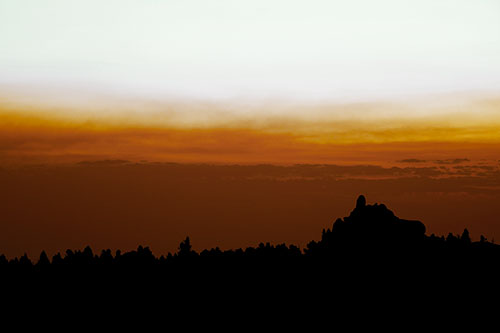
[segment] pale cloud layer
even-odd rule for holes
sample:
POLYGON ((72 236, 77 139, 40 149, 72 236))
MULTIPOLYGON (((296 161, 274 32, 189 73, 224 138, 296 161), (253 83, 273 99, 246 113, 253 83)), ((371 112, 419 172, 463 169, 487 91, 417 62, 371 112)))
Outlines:
POLYGON ((493 0, 470 1, 466 0, 389 0, 311 1, 257 0, 253 1, 153 0, 44 0, 2 0, 0 4, 0 77, 4 84, 44 86, 48 84, 131 94, 199 98, 272 98, 358 100, 437 92, 500 90, 500 2, 493 0))

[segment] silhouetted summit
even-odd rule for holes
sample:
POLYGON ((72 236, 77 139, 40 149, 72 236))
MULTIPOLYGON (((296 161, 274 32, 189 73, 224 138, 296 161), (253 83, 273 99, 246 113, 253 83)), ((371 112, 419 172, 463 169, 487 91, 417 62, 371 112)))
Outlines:
POLYGON ((370 205, 366 203, 366 198, 362 195, 356 200, 356 206, 349 216, 335 221, 331 229, 325 230, 323 232, 321 243, 327 247, 350 247, 363 248, 370 247, 370 249, 385 248, 389 246, 413 246, 417 243, 424 241, 426 228, 422 222, 414 220, 408 220, 399 218, 383 204, 376 204, 370 205))
POLYGON ((356 208, 344 220, 338 219, 333 225, 332 230, 339 230, 339 232, 353 233, 357 233, 357 236, 366 236, 370 238, 377 237, 382 237, 386 240, 396 239, 395 238, 407 240, 412 239, 420 239, 424 236, 426 229, 425 225, 421 221, 403 219, 399 218, 383 204, 379 204, 367 205, 365 197, 362 194, 357 200, 356 208))
POLYGON ((357 200, 356 205, 356 209, 363 209, 366 205, 366 197, 365 199, 364 195, 360 195, 357 200))

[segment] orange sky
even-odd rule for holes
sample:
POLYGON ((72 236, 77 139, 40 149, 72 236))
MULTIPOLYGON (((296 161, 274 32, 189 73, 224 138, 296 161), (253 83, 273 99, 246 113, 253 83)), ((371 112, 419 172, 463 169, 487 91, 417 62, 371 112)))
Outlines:
POLYGON ((28 253, 35 256, 43 249, 52 253, 89 244, 96 249, 109 248, 133 249, 139 244, 150 245, 157 254, 173 251, 185 236, 191 236, 196 249, 217 246, 228 248, 257 245, 261 241, 294 243, 303 246, 310 240, 318 238, 322 228, 330 227, 333 221, 348 214, 358 194, 367 194, 368 200, 386 203, 400 217, 421 220, 436 234, 457 233, 467 227, 476 238, 481 234, 500 239, 500 226, 497 209, 500 198, 500 144, 499 99, 490 98, 444 105, 364 103, 337 105, 295 105, 292 113, 290 106, 260 105, 251 112, 235 112, 236 107, 211 103, 176 104, 162 111, 165 104, 153 108, 147 103, 135 104, 135 111, 110 103, 106 112, 98 112, 98 105, 87 109, 52 107, 37 101, 29 103, 3 99, 0 112, 0 251, 10 256, 28 253))
POLYGON ((196 250, 218 246, 225 249, 259 245, 258 242, 289 243, 304 246, 312 239, 319 239, 323 228, 329 228, 336 218, 347 216, 352 209, 359 194, 365 194, 369 202, 384 203, 400 217, 421 220, 426 226, 429 234, 461 233, 467 227, 475 240, 483 233, 488 239, 499 239, 498 201, 500 196, 500 164, 488 165, 478 161, 456 159, 430 161, 428 166, 418 161, 406 161, 404 166, 387 168, 374 165, 340 166, 332 165, 302 165, 290 166, 256 165, 252 166, 156 163, 133 163, 116 160, 87 162, 65 165, 43 165, 27 167, 0 168, 0 199, 2 215, 0 219, 0 251, 10 257, 26 253, 36 257, 43 248, 50 254, 70 248, 82 248, 89 244, 95 250, 106 248, 128 250, 135 249, 139 244, 149 245, 156 254, 165 254, 169 251, 176 251, 179 242, 189 235, 196 250))

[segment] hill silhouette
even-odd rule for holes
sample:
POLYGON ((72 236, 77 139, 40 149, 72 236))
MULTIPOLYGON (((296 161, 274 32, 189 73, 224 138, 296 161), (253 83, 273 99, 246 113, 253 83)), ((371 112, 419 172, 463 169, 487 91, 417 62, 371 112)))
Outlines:
POLYGON ((367 205, 365 197, 362 194, 357 200, 355 208, 347 218, 341 219, 337 219, 333 225, 331 230, 325 233, 323 241, 346 246, 350 244, 377 246, 397 245, 413 245, 417 242, 422 241, 425 234, 426 228, 422 222, 410 220, 400 219, 390 210, 383 204, 367 205))

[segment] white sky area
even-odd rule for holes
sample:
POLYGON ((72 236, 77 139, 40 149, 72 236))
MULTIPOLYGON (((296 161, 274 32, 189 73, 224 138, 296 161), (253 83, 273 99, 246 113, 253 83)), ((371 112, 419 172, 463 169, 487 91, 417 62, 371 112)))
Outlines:
POLYGON ((9 87, 57 87, 166 98, 170 96, 206 99, 252 99, 355 100, 383 98, 405 95, 467 91, 500 91, 500 0, 324 0, 210 0, 0 0, 0 90, 9 87))

